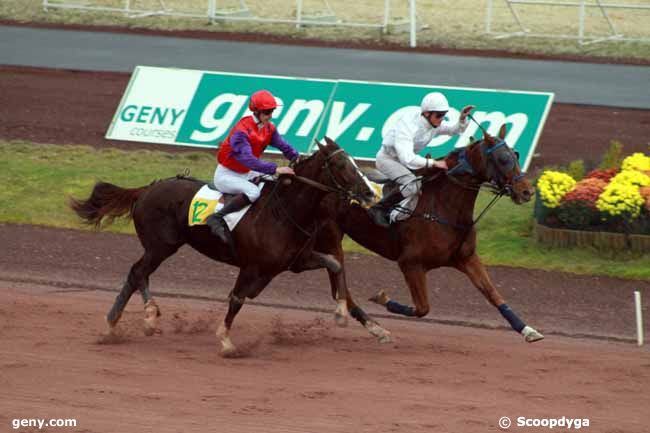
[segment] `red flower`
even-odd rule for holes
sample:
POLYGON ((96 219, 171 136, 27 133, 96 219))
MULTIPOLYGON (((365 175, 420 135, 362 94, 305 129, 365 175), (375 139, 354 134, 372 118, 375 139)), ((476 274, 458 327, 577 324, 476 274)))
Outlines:
POLYGON ((596 202, 607 184, 607 182, 597 177, 593 177, 591 178, 586 178, 582 180, 575 185, 574 189, 569 192, 562 198, 561 203, 566 203, 575 202, 575 204, 585 206, 596 210, 596 202))
POLYGON ((616 168, 612 168, 610 169, 597 169, 590 172, 585 178, 586 179, 593 178, 602 180, 608 183, 612 177, 613 178, 620 171, 616 168))

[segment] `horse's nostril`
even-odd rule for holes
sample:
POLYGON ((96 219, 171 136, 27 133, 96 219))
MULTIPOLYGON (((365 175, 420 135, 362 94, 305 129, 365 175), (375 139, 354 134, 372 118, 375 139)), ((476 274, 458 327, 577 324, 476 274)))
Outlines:
POLYGON ((527 200, 531 198, 531 192, 528 190, 524 190, 522 193, 523 198, 527 199, 527 200))

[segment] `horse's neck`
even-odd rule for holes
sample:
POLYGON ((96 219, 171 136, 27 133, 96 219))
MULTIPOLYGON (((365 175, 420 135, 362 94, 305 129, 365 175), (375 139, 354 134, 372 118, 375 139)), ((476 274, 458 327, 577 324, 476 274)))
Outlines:
MULTIPOLYGON (((312 186, 306 184, 294 178, 290 185, 281 187, 278 193, 281 203, 277 203, 277 205, 283 206, 284 210, 289 214, 294 221, 305 224, 313 222, 315 213, 320 202, 324 198, 325 192, 312 186)), ((314 178, 311 176, 306 175, 306 177, 317 182, 322 183, 320 179, 314 178)))
POLYGON ((430 184, 425 184, 422 195, 419 200, 416 212, 421 213, 429 213, 434 212, 437 216, 442 217, 453 223, 461 225, 471 224, 473 220, 474 207, 478 194, 478 190, 462 186, 446 177, 439 180, 435 180, 430 184))

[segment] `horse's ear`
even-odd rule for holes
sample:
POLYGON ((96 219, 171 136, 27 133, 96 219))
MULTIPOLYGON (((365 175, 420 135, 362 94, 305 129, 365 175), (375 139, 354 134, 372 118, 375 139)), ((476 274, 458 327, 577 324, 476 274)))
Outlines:
POLYGON ((324 138, 327 145, 330 146, 337 146, 335 142, 328 137, 326 135, 324 138))
POLYGON ((507 125, 503 124, 500 129, 498 135, 498 137, 502 140, 504 140, 506 133, 506 126, 507 125))
MULTIPOLYGON (((320 141, 316 140, 315 141, 320 151, 324 151, 325 149, 325 147, 320 141)), ((327 140, 327 137, 326 138, 327 140)))

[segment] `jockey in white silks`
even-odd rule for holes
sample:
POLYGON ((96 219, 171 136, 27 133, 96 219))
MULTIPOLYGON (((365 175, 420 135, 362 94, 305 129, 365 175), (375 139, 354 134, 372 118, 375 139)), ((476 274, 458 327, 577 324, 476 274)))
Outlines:
POLYGON ((447 169, 445 161, 437 161, 417 155, 435 137, 439 135, 455 135, 462 134, 468 126, 467 116, 475 107, 471 105, 464 107, 460 113, 459 120, 455 125, 442 124, 443 120, 449 109, 448 101, 442 93, 433 92, 424 96, 419 113, 407 112, 389 129, 376 156, 376 166, 379 171, 392 180, 399 184, 399 190, 385 197, 368 211, 371 218, 376 224, 385 227, 389 227, 389 219, 388 214, 391 208, 405 199, 419 193, 421 185, 412 171, 426 167, 435 167, 447 169))

